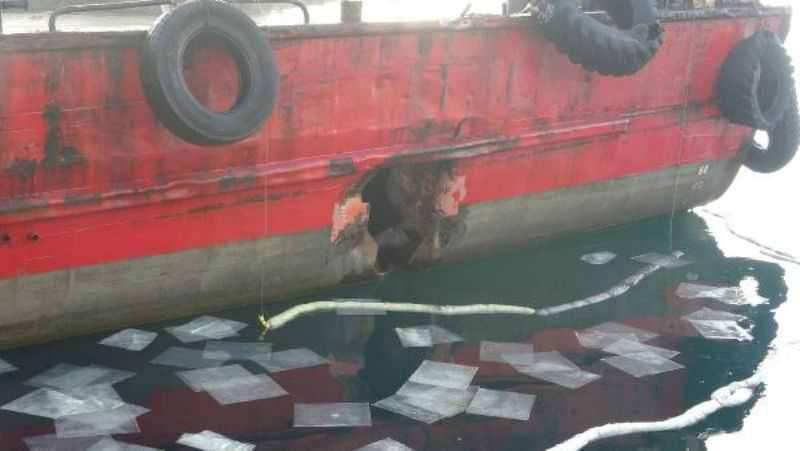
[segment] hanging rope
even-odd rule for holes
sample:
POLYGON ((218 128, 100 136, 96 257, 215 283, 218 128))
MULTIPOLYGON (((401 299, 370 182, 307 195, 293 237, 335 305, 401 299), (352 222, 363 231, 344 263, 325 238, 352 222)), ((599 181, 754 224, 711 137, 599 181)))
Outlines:
POLYGON ((679 416, 662 421, 654 422, 624 423, 614 423, 590 429, 550 449, 549 451, 578 451, 592 443, 605 439, 635 434, 680 430, 698 424, 720 410, 742 405, 749 401, 755 396, 756 391, 763 383, 761 376, 757 375, 749 379, 733 383, 719 389, 713 393, 710 400, 695 406, 679 416))
MULTIPOLYGON (((405 303, 370 302, 342 300, 322 301, 303 304, 295 306, 269 319, 263 313, 259 316, 259 320, 264 329, 264 333, 280 328, 302 316, 316 313, 339 310, 364 311, 377 311, 411 313, 420 313, 445 316, 488 315, 505 315, 550 316, 578 309, 608 301, 624 294, 663 267, 659 265, 649 265, 611 288, 597 295, 553 307, 538 310, 529 307, 497 304, 480 304, 460 306, 405 303)), ((680 250, 671 254, 676 260, 684 255, 680 250)))

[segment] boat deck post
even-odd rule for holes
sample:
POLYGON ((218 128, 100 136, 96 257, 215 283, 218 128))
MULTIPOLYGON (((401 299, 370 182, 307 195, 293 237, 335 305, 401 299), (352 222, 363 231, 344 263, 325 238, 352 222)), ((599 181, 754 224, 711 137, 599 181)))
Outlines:
POLYGON ((3 34, 3 29, 2 10, 12 8, 23 9, 28 10, 28 0, 0 0, 0 34, 3 34))

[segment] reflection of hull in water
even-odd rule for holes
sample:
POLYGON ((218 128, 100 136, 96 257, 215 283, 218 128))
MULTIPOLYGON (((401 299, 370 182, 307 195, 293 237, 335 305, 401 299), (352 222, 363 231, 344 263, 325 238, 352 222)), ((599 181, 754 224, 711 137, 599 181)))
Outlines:
MULTIPOLYGON (((458 363, 482 366, 473 384, 484 387, 537 394, 537 400, 532 419, 526 422, 498 420, 463 415, 430 427, 397 417, 373 408, 373 427, 341 433, 295 429, 291 427, 293 406, 297 402, 348 402, 341 384, 332 376, 328 366, 274 374, 274 379, 291 393, 290 397, 220 407, 209 395, 182 388, 155 392, 143 404, 152 410, 138 419, 141 435, 117 436, 122 440, 158 447, 166 447, 187 431, 212 430, 247 442, 258 443, 265 449, 288 450, 308 450, 317 449, 350 451, 371 442, 390 436, 409 444, 414 450, 462 450, 466 442, 475 450, 540 449, 543 445, 555 443, 602 421, 616 421, 659 418, 673 415, 682 409, 682 391, 686 384, 686 372, 678 372, 641 380, 613 371, 599 363, 586 367, 603 375, 603 379, 580 390, 571 391, 544 384, 519 375, 508 366, 477 362, 477 346, 464 344, 451 357, 458 363), (595 406, 608 406, 603 414, 595 406)), ((10 451, 25 450, 21 442, 24 437, 54 432, 51 426, 0 432, 0 448, 10 451)), ((557 331, 557 343, 575 342, 571 331, 557 331)), ((539 342, 538 337, 532 337, 534 344, 539 342)), ((437 352, 450 352, 441 348, 437 352)))
MULTIPOLYGON (((5 346, 247 303, 261 296, 278 298, 404 264, 454 258, 569 232, 597 228, 667 212, 708 202, 725 192, 740 166, 738 151, 749 130, 724 121, 715 106, 714 83, 723 60, 737 42, 757 29, 784 30, 789 17, 785 9, 746 10, 736 18, 709 10, 690 21, 680 14, 664 22, 668 39, 655 60, 638 75, 620 79, 597 76, 571 63, 520 19, 482 18, 468 25, 382 24, 292 27, 269 30, 284 81, 277 109, 265 128, 250 139, 212 151, 182 142, 158 125, 142 91, 138 73, 142 33, 67 33, 3 37, 4 97, 0 186, 0 305, 0 344, 5 346), (381 233, 393 230, 400 250, 379 246, 381 233)), ((229 84, 219 88, 207 74, 230 75, 230 68, 213 51, 198 56, 189 83, 210 102, 223 104, 233 96, 229 84)))

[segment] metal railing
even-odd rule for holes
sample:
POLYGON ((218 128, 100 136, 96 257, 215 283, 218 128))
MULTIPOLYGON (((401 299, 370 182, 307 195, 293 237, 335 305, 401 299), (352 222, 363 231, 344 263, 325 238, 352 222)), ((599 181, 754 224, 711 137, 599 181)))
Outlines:
POLYGON ((0 33, 4 32, 3 31, 3 27, 2 10, 7 9, 21 9, 28 10, 28 0, 0 0, 0 33))
MULTIPOLYGON (((175 0, 129 0, 112 3, 101 3, 93 4, 73 5, 60 8, 51 13, 48 22, 48 27, 50 32, 57 32, 57 19, 63 15, 79 14, 89 12, 118 10, 157 6, 171 5, 175 5, 175 0)), ((234 0, 230 3, 239 4, 288 4, 298 7, 303 12, 304 22, 306 25, 310 23, 310 13, 306 5, 301 0, 234 0)), ((27 7, 27 0, 0 0, 0 8, 5 3, 24 3, 27 7)), ((0 24, 0 32, 2 32, 2 28, 0 24)))
POLYGON ((298 0, 233 0, 233 3, 242 4, 289 4, 298 7, 302 11, 304 18, 304 24, 307 25, 310 23, 310 13, 306 5, 302 1, 298 0))
POLYGON ((59 17, 66 15, 83 13, 97 11, 104 11, 128 9, 144 7, 167 5, 174 5, 173 0, 131 0, 121 2, 102 4, 93 4, 73 5, 60 8, 51 13, 48 22, 48 27, 50 32, 57 32, 56 22, 59 17))

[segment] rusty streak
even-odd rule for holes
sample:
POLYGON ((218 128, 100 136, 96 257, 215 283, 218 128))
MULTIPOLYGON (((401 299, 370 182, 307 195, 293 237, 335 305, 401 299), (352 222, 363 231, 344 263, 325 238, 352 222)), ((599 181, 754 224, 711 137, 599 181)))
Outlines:
POLYGON ((61 111, 59 107, 53 105, 49 105, 43 115, 48 124, 48 129, 44 149, 45 155, 42 163, 45 168, 52 168, 67 167, 82 163, 85 159, 78 150, 72 147, 64 146, 63 141, 63 135, 60 127, 61 111))
POLYGON ((357 169, 352 159, 348 157, 349 158, 344 158, 334 159, 330 160, 329 165, 329 169, 328 173, 330 177, 337 177, 353 175, 357 173, 357 169))
POLYGON ((101 201, 101 195, 96 193, 86 194, 79 194, 71 193, 65 195, 64 200, 64 205, 80 205, 95 202, 101 201))
POLYGON ((226 192, 236 188, 247 186, 254 185, 258 182, 258 176, 254 174, 246 174, 248 175, 234 176, 227 176, 222 178, 219 182, 219 186, 221 191, 226 192))
POLYGON ((8 173, 22 181, 27 181, 32 179, 35 173, 37 161, 33 160, 23 159, 16 159, 12 165, 8 168, 6 170, 8 173))

